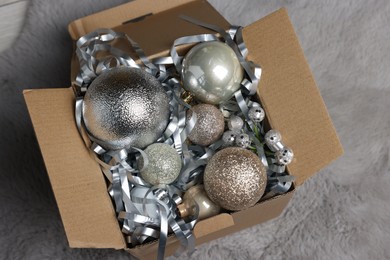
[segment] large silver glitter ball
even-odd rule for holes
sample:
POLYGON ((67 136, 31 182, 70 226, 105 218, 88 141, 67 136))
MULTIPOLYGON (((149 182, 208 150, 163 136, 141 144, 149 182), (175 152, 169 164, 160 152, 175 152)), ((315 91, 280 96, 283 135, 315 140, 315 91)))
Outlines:
MULTIPOLYGON (((147 155, 148 161, 147 167, 141 171, 141 177, 147 182, 153 185, 164 184, 169 184, 175 181, 179 174, 182 166, 181 158, 174 148, 167 144, 163 143, 155 143, 148 146, 144 151, 147 155)), ((144 166, 144 162, 142 158, 139 161, 139 167, 141 170, 144 166)))
POLYGON ((281 150, 277 151, 275 154, 276 163, 280 165, 286 165, 291 163, 293 159, 294 155, 292 149, 286 146, 281 150))
POLYGON ((189 139, 192 143, 204 146, 207 146, 215 142, 222 136, 224 129, 224 118, 222 112, 216 107, 212 105, 206 104, 199 104, 194 106, 187 114, 187 121, 192 117, 192 111, 196 113, 197 119, 196 123, 194 127, 188 136, 189 139))
POLYGON ((168 124, 169 116, 169 99, 162 86, 158 80, 143 70, 135 68, 120 67, 108 70, 99 75, 90 85, 85 95, 83 105, 83 117, 87 130, 96 140, 103 147, 109 149, 116 149, 127 148, 130 146, 143 148, 157 140, 162 134, 168 124))
POLYGON ((192 94, 198 100, 204 103, 217 104, 229 100, 240 87, 240 84, 243 78, 243 70, 235 53, 227 44, 217 41, 205 42, 197 45, 188 52, 183 60, 181 75, 184 88, 192 94))
POLYGON ((245 209, 252 206, 258 202, 262 196, 266 188, 267 180, 266 170, 260 159, 253 153, 246 149, 235 147, 229 147, 217 152, 210 160, 206 167, 204 174, 204 187, 210 199, 223 208, 234 211, 245 209))
POLYGON ((263 109, 260 107, 251 107, 248 112, 248 115, 249 119, 256 123, 259 123, 263 121, 265 117, 265 113, 263 109))

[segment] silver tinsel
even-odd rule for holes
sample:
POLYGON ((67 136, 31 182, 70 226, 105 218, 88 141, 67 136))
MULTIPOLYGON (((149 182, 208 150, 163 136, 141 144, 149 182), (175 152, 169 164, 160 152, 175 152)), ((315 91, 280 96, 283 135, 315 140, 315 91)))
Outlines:
POLYGON ((143 70, 135 68, 122 67, 112 69, 104 72, 93 81, 89 87, 85 95, 83 105, 83 118, 88 132, 95 138, 97 143, 107 149, 119 149, 131 146, 143 148, 157 140, 162 134, 168 124, 169 114, 169 99, 162 86, 158 80, 143 70))

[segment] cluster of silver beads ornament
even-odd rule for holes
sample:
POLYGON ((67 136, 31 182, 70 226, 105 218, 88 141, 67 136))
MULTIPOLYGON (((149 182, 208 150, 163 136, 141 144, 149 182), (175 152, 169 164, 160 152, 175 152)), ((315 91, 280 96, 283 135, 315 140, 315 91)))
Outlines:
POLYGON ((272 129, 267 132, 264 137, 267 147, 273 152, 275 152, 275 163, 278 165, 283 165, 281 166, 287 165, 291 163, 294 157, 294 154, 291 148, 288 147, 282 143, 282 138, 280 132, 276 130, 272 129))
POLYGON ((235 146, 243 148, 247 148, 250 146, 251 142, 249 135, 245 133, 242 133, 242 129, 244 125, 244 120, 240 117, 236 115, 231 115, 227 121, 228 131, 225 131, 222 137, 223 145, 225 147, 235 146))
POLYGON ((249 109, 248 114, 249 119, 253 121, 255 123, 260 123, 264 120, 265 116, 265 113, 263 109, 259 106, 254 106, 249 109))

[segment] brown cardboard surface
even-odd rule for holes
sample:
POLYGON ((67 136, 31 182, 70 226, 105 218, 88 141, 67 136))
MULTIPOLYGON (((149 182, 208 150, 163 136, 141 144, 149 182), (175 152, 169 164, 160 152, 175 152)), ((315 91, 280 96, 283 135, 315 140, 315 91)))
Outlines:
POLYGON ((24 95, 50 180, 70 246, 75 247, 84 247, 113 248, 120 249, 125 247, 125 242, 120 230, 111 201, 107 193, 107 187, 99 166, 90 155, 81 138, 75 125, 74 112, 75 97, 71 88, 65 89, 44 89, 29 91, 24 91, 24 95))
POLYGON ((308 178, 335 159, 342 155, 343 150, 311 72, 285 9, 281 9, 264 18, 244 28, 243 33, 244 40, 249 50, 248 58, 261 66, 263 70, 258 90, 259 95, 271 126, 281 132, 284 142, 294 150, 295 160, 288 167, 289 173, 297 177, 296 184, 300 185, 308 178))
MULTIPOLYGON (((232 213, 233 214, 228 214, 224 213, 199 222, 196 225, 193 232, 196 239, 196 244, 197 246, 209 241, 222 237, 252 226, 272 219, 280 215, 290 200, 293 194, 293 190, 288 193, 260 203, 246 210, 232 213)), ((155 259, 157 256, 158 242, 154 242, 131 249, 126 250, 140 259, 155 259)), ((179 246, 179 241, 172 235, 168 240, 166 248, 166 256, 171 255, 176 251, 179 246)))
MULTIPOLYGON (((100 27, 108 28, 112 27, 116 31, 125 33, 141 46, 146 55, 151 59, 169 55, 169 51, 174 41, 179 37, 188 36, 190 31, 190 35, 214 33, 214 31, 195 25, 184 20, 179 17, 181 15, 186 15, 208 23, 217 25, 224 29, 228 29, 230 25, 207 1, 173 1, 177 6, 164 10, 159 3, 164 1, 155 1, 157 4, 158 13, 155 12, 139 21, 122 24, 132 18, 147 13, 144 9, 143 5, 138 6, 141 1, 135 1, 123 6, 123 9, 130 9, 131 13, 123 13, 120 7, 121 12, 115 17, 115 21, 111 21, 109 14, 116 13, 117 8, 110 9, 101 13, 76 20, 69 25, 69 34, 77 36, 76 40, 86 32, 90 32, 100 27), (99 20, 99 24, 94 23, 99 20), (152 33, 144 33, 146 32, 154 32, 152 33), (107 20, 107 23, 102 21, 107 20), (102 17, 98 19, 95 17, 102 17)), ((76 54, 73 55, 71 67, 71 80, 75 79, 79 71, 79 64, 76 54)), ((127 42, 118 41, 113 46, 127 52, 135 59, 137 58, 133 53, 127 42)), ((181 46, 177 49, 181 51, 189 48, 187 46, 181 46)))
POLYGON ((169 55, 169 51, 174 41, 180 37, 188 36, 191 31, 190 35, 194 35, 210 33, 215 33, 214 31, 195 25, 184 20, 179 17, 181 15, 186 15, 204 22, 217 25, 224 29, 228 29, 231 25, 206 1, 193 1, 159 13, 155 15, 149 16, 139 22, 120 25, 114 28, 114 30, 126 33, 141 46, 147 56, 151 59, 157 57, 165 56, 169 55), (154 32, 152 33, 144 33, 146 32, 154 32))
POLYGON ((132 19, 136 19, 145 15, 154 14, 170 9, 174 7, 195 0, 158 0, 160 1, 152 0, 137 0, 90 15, 76 20, 69 24, 68 30, 73 40, 76 40, 80 37, 99 28, 112 28, 117 26, 132 19))

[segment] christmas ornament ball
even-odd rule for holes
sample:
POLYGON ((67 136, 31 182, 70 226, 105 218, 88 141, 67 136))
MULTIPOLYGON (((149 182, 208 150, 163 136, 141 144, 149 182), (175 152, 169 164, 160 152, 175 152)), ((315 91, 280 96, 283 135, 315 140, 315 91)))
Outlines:
MULTIPOLYGON (((148 146, 144 151, 147 155, 148 161, 146 168, 141 171, 140 176, 147 182, 153 185, 165 184, 169 184, 175 181, 175 179, 179 176, 182 165, 180 156, 179 155, 174 148, 167 144, 163 143, 155 143, 148 146)), ((139 161, 139 168, 142 169, 144 165, 144 161, 142 156, 139 161)))
POLYGON ((251 142, 249 135, 244 133, 240 133, 242 134, 237 135, 235 140, 235 144, 240 147, 242 148, 246 148, 250 146, 251 142))
POLYGON ((207 146, 213 143, 219 139, 223 135, 225 125, 224 121, 224 117, 222 113, 218 108, 213 105, 207 104, 199 104, 192 107, 191 111, 190 109, 187 115, 187 120, 191 120, 193 110, 196 114, 197 120, 194 127, 188 136, 189 140, 195 144, 207 146))
POLYGON ((191 49, 186 55, 183 60, 182 67, 181 76, 184 88, 192 94, 195 98, 201 102, 211 104, 217 104, 229 100, 240 87, 240 84, 243 78, 243 70, 235 52, 225 43, 217 41, 199 43, 191 49))
POLYGON ((282 150, 280 150, 276 151, 275 156, 275 157, 277 164, 282 165, 286 165, 291 163, 294 157, 294 153, 293 153, 292 149, 286 146, 284 146, 282 150))
POLYGON ((184 218, 184 217, 193 216, 197 214, 199 220, 207 218, 216 215, 220 212, 221 208, 212 201, 210 200, 205 191, 203 185, 195 185, 188 189, 185 193, 183 197, 183 202, 177 206, 180 216, 184 218))
POLYGON ((259 123, 263 121, 265 117, 265 113, 263 109, 260 107, 251 107, 248 112, 248 116, 250 119, 251 120, 256 123, 259 123))
POLYGON ((222 136, 223 146, 228 147, 226 146, 231 146, 235 145, 236 137, 241 133, 236 131, 231 130, 227 130, 229 131, 224 132, 222 136))
POLYGON ((276 130, 272 129, 265 134, 264 138, 267 145, 270 146, 274 145, 282 140, 282 138, 280 132, 276 130))
POLYGON ((124 67, 120 67, 105 71, 95 79, 90 84, 84 97, 82 112, 83 118, 86 128, 89 133, 103 148, 116 150, 133 146, 134 147, 143 148, 157 140, 162 134, 168 124, 169 116, 169 99, 162 86, 157 79, 142 69, 124 67))
POLYGON ((211 158, 206 167, 204 174, 204 187, 210 199, 223 208, 234 211, 245 209, 252 206, 258 202, 262 196, 266 188, 267 180, 266 170, 260 159, 253 153, 245 149, 236 147, 228 147, 218 152, 211 158))

